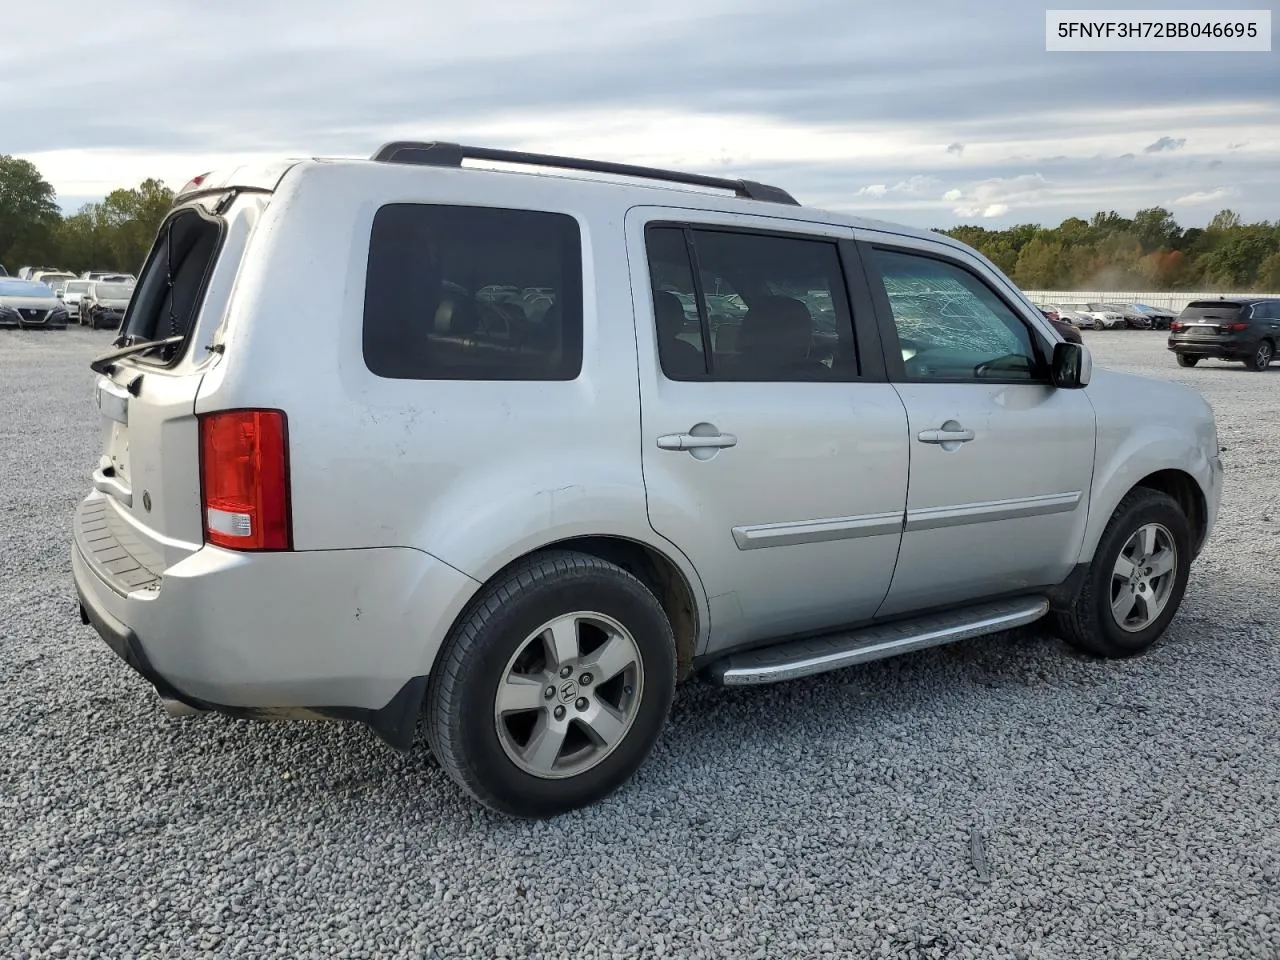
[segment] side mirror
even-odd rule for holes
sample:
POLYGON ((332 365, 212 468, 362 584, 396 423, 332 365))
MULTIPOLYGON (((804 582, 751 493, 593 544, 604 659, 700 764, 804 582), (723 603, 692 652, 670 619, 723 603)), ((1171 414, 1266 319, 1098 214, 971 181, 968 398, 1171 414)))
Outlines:
POLYGON ((1084 345, 1071 342, 1055 342, 1051 364, 1051 380, 1055 387, 1070 389, 1077 389, 1085 387, 1090 382, 1092 365, 1090 351, 1084 345))
POLYGON ((64 292, 61 290, 57 290, 55 293, 56 298, 60 299, 64 299, 64 292))

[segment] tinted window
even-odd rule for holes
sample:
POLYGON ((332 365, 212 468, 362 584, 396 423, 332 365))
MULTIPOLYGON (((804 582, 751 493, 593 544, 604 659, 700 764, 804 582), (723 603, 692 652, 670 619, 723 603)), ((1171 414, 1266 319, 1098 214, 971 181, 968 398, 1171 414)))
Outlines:
POLYGON ((907 375, 912 379, 973 380, 1028 380, 1041 378, 1045 372, 1027 325, 984 281, 958 265, 918 254, 880 249, 874 251, 893 315, 907 375))
POLYGON ((366 364, 375 375, 401 379, 533 380, 572 380, 580 373, 582 358, 582 291, 580 233, 576 220, 564 214, 476 207, 394 204, 381 207, 373 221, 366 283, 363 346, 366 364))
POLYGON ((837 243, 826 240, 677 227, 652 227, 646 232, 660 359, 665 374, 672 379, 710 378, 723 381, 848 380, 857 376, 850 310, 837 243), (694 281, 695 257, 699 276, 694 281))
POLYGON ((1188 304, 1179 315, 1180 320, 1233 320, 1238 318, 1244 305, 1238 302, 1228 301, 1195 301, 1188 304))
POLYGON ((132 295, 134 287, 130 285, 116 284, 96 283, 93 292, 98 299, 107 300, 128 300, 132 295))

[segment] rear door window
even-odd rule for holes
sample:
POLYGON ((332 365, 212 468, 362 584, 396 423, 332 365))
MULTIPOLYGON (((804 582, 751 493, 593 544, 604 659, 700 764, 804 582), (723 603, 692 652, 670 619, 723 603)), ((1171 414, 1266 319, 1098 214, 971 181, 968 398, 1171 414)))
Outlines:
POLYGON ((478 207, 402 203, 383 206, 374 217, 367 265, 362 352, 368 369, 377 376, 396 379, 443 380, 574 380, 582 367, 583 305, 580 226, 573 217, 561 213, 478 207))
POLYGON ((646 232, 660 360, 665 376, 676 380, 759 381, 852 380, 859 376, 850 306, 837 242, 824 238, 653 224, 646 232))

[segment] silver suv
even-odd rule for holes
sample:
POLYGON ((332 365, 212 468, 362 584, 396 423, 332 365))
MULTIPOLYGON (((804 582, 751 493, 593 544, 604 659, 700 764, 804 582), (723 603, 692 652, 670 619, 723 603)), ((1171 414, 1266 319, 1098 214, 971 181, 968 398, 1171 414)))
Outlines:
POLYGON ((1064 341, 1025 296, 983 256, 943 235, 807 209, 778 187, 644 168, 437 143, 392 143, 368 160, 304 160, 198 176, 181 190, 147 260, 112 351, 93 362, 106 446, 74 520, 72 559, 83 619, 177 711, 215 710, 242 717, 361 720, 396 748, 410 748, 419 725, 443 768, 481 803, 520 816, 548 816, 601 799, 643 763, 663 727, 677 682, 696 676, 724 686, 774 683, 1029 623, 1047 615, 1067 642, 1101 657, 1139 654, 1167 629, 1217 514, 1222 472, 1211 410, 1195 392, 1174 384, 1092 370, 1086 347, 1064 341))

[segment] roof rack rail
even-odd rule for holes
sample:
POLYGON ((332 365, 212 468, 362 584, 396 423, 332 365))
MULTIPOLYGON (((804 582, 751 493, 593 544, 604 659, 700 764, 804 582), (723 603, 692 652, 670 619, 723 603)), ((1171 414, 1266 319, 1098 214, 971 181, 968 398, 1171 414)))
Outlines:
POLYGON ((482 160, 620 175, 729 190, 743 198, 800 206, 799 202, 782 188, 748 180, 721 178, 648 167, 602 161, 482 147, 467 146, 448 142, 394 141, 383 146, 370 158, 375 161, 425 165, 461 167, 465 159, 482 160))

